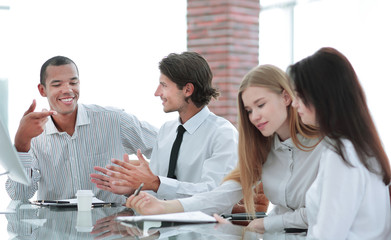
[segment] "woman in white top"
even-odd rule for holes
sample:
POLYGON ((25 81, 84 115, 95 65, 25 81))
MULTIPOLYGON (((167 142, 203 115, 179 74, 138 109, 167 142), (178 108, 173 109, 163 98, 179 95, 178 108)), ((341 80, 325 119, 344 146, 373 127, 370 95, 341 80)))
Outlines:
POLYGON ((262 179, 265 196, 276 206, 267 218, 253 220, 249 226, 260 232, 267 231, 282 231, 286 228, 307 228, 307 222, 305 206, 305 193, 316 177, 319 164, 319 158, 323 150, 315 131, 299 122, 297 114, 291 105, 293 92, 286 74, 281 70, 271 65, 261 65, 251 70, 244 78, 241 84, 238 95, 239 115, 239 163, 237 168, 226 177, 222 185, 212 191, 195 195, 189 198, 167 201, 160 201, 142 191, 137 197, 131 195, 127 202, 127 206, 133 208, 141 214, 157 214, 175 212, 200 210, 210 214, 217 213, 230 212, 232 207, 244 196, 244 203, 247 212, 254 213, 254 186, 262 179))
POLYGON ((355 72, 347 58, 335 49, 331 48, 322 48, 312 55, 291 66, 288 71, 295 86, 297 97, 292 103, 297 109, 302 121, 319 129, 320 133, 325 137, 323 143, 328 148, 321 156, 318 176, 308 191, 306 197, 306 203, 309 228, 307 239, 391 239, 391 219, 389 190, 387 186, 390 182, 390 165, 371 117, 369 113, 364 94, 355 72))

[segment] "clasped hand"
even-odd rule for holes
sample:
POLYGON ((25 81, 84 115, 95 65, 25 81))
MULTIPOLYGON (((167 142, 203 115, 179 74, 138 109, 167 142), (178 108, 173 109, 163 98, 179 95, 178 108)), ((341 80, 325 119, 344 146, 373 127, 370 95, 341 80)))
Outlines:
POLYGON ((145 160, 140 150, 137 151, 137 156, 139 160, 133 161, 129 160, 128 154, 124 154, 123 161, 115 159, 112 159, 111 162, 116 165, 107 165, 106 168, 95 166, 93 169, 103 174, 95 174, 97 173, 90 174, 91 182, 95 183, 98 188, 104 190, 117 194, 125 195, 129 195, 133 193, 141 183, 145 183, 144 184, 143 190, 152 190, 157 191, 159 186, 160 182, 159 178, 153 174, 149 167, 149 163, 145 160))

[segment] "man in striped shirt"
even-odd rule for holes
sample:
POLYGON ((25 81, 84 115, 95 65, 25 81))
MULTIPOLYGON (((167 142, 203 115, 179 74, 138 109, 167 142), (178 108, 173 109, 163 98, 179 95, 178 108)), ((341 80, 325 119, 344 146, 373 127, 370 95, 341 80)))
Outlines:
POLYGON ((37 199, 48 200, 75 198, 76 190, 91 189, 97 198, 105 201, 124 202, 126 197, 98 189, 90 180, 89 175, 93 170, 94 166, 106 166, 112 158, 120 158, 125 154, 135 154, 138 149, 142 149, 146 156, 150 156, 157 136, 157 129, 148 123, 139 121, 135 116, 126 113, 122 110, 94 105, 86 105, 78 103, 80 88, 80 82, 78 69, 76 65, 71 59, 61 56, 56 56, 46 61, 41 68, 40 81, 38 88, 41 95, 47 98, 50 106, 50 111, 34 112, 36 105, 35 99, 24 115, 15 136, 15 147, 28 174, 31 178, 32 184, 28 187, 8 179, 6 183, 6 189, 12 200, 26 200, 32 198, 37 191, 37 199))

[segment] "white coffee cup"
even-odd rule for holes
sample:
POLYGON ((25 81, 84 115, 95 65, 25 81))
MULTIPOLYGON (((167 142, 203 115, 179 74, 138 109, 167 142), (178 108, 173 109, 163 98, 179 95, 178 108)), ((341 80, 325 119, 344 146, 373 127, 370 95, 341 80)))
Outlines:
POLYGON ((91 211, 92 203, 92 199, 94 195, 92 192, 92 190, 78 190, 76 194, 77 198, 77 203, 78 201, 77 208, 78 206, 78 211, 91 211))
POLYGON ((92 218, 91 211, 79 211, 77 215, 77 223, 76 228, 78 232, 91 232, 93 228, 92 222, 92 218))

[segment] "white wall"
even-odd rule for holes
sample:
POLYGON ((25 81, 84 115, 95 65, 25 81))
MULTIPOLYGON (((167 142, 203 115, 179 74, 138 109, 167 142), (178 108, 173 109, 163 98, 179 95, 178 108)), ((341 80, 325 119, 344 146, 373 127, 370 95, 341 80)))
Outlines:
POLYGON ((391 34, 390 30, 391 16, 388 11, 391 7, 391 1, 387 0, 317 0, 315 1, 299 1, 295 8, 294 17, 294 28, 293 47, 291 41, 289 33, 290 29, 290 18, 288 9, 276 9, 263 12, 260 16, 260 63, 270 63, 278 66, 285 70, 291 63, 289 51, 292 46, 293 50, 293 61, 295 62, 312 54, 321 47, 334 47, 346 55, 354 67, 366 94, 369 107, 386 151, 391 157, 391 116, 388 99, 391 82, 390 70, 391 64, 390 60, 391 52, 391 34))
MULTIPOLYGON (((81 89, 80 102, 121 108, 158 127, 167 120, 176 118, 177 113, 167 114, 163 112, 160 98, 153 96, 158 83, 159 74, 158 62, 169 53, 186 51, 186 0, 143 0, 139 1, 123 0, 14 0, 7 2, 11 10, 0 10, 0 78, 7 78, 9 87, 9 128, 12 141, 21 117, 35 97, 38 103, 37 110, 48 107, 47 100, 39 95, 37 87, 41 65, 48 59, 56 55, 64 55, 75 61, 79 68, 81 89)), ((2 206, 0 210, 4 210, 9 201, 4 186, 7 176, 0 176, 0 197, 2 206)), ((8 224, 4 216, 0 216, 0 227, 5 230, 8 224)), ((8 236, 0 236, 2 240, 8 236)))
POLYGON ((44 61, 55 55, 64 55, 75 61, 79 68, 81 83, 80 102, 119 107, 136 115, 141 119, 146 120, 158 127, 167 120, 175 118, 177 114, 165 114, 162 110, 161 100, 153 95, 159 78, 158 62, 165 56, 172 52, 181 52, 186 50, 186 1, 180 0, 161 1, 157 0, 140 1, 114 0, 109 1, 101 0, 70 0, 64 1, 42 0, 16 0, 10 3, 8 22, 0 22, 8 27, 5 32, 1 32, 0 45, 5 56, 1 56, 4 68, 2 72, 3 77, 9 78, 9 120, 10 135, 14 136, 21 116, 31 103, 34 98, 38 100, 38 110, 48 107, 47 100, 39 95, 37 88, 40 68, 44 61))

